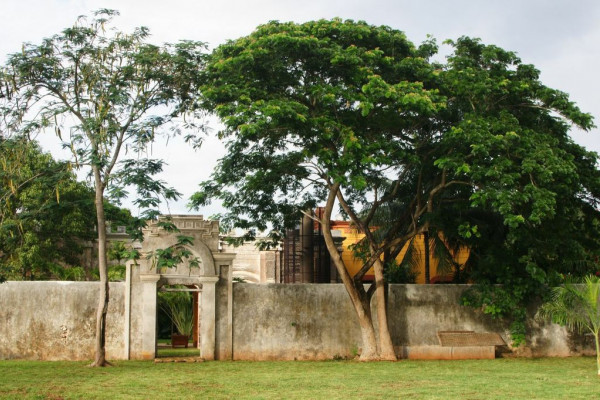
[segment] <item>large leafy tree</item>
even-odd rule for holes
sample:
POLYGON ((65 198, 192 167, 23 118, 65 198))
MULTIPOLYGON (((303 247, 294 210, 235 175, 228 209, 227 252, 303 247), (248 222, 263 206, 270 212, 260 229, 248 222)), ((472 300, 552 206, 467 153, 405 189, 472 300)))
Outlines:
MULTIPOLYGON (((569 273, 581 276, 594 270, 600 245, 598 227, 600 215, 597 207, 600 196, 600 173, 597 166, 597 155, 574 143, 568 135, 571 123, 587 130, 593 127, 590 115, 582 112, 561 92, 544 86, 539 80, 539 72, 532 65, 524 65, 514 53, 464 37, 451 44, 455 50, 445 65, 439 65, 438 79, 435 83, 447 100, 446 106, 435 116, 437 135, 420 137, 424 139, 414 147, 415 159, 412 165, 412 176, 385 207, 379 207, 376 216, 383 217, 378 229, 384 236, 399 222, 410 220, 412 206, 421 204, 431 189, 445 180, 456 182, 452 187, 446 187, 427 200, 427 211, 415 222, 422 227, 426 246, 437 259, 451 266, 451 251, 462 245, 470 247, 470 260, 457 277, 479 283, 464 298, 464 303, 479 307, 495 317, 507 317, 512 320, 511 329, 516 345, 524 340, 527 305, 532 298, 546 294, 547 287, 559 283, 561 274, 569 273), (442 233, 445 241, 438 240, 442 233)), ((389 250, 392 261, 401 248, 393 244, 389 250)))
MULTIPOLYGON (((296 224, 302 212, 325 202, 323 215, 311 216, 323 226, 325 242, 358 316, 363 342, 361 359, 396 359, 387 324, 383 271, 380 255, 384 247, 370 235, 374 212, 359 218, 359 211, 368 203, 375 209, 396 194, 411 173, 403 166, 415 159, 412 141, 423 132, 429 132, 430 119, 443 105, 443 99, 430 84, 437 74, 427 60, 433 47, 430 42, 418 49, 402 33, 386 27, 375 27, 350 21, 332 20, 299 24, 274 22, 260 27, 251 35, 223 45, 216 49, 207 68, 207 81, 203 91, 208 107, 214 109, 227 127, 221 134, 227 141, 228 154, 222 159, 213 177, 192 200, 196 204, 202 204, 212 197, 219 197, 230 212, 227 217, 238 227, 266 229, 270 225, 278 232, 296 224), (330 230, 330 218, 337 204, 367 236, 368 261, 358 274, 350 276, 336 248, 330 230), (375 284, 365 291, 362 278, 372 265, 375 270, 375 284), (377 337, 370 306, 372 296, 377 296, 377 337), (381 192, 381 188, 390 186, 389 179, 399 182, 389 192, 381 192)), ((414 208, 414 220, 425 211, 414 208)))
MULTIPOLYGON (((252 34, 216 48, 208 64, 203 92, 207 107, 215 110, 226 127, 219 135, 227 142, 228 154, 221 160, 210 181, 203 183, 191 202, 199 206, 219 197, 229 211, 223 218, 240 228, 272 228, 276 234, 297 223, 300 214, 318 204, 325 204, 323 215, 311 216, 321 224, 328 250, 357 313, 363 340, 362 359, 395 359, 387 324, 382 257, 391 261, 403 246, 421 233, 433 235, 443 232, 448 244, 466 243, 475 246, 483 228, 499 226, 503 232, 495 237, 495 246, 509 252, 511 246, 557 215, 560 197, 566 205, 564 210, 589 210, 596 196, 597 174, 594 155, 586 152, 567 138, 569 121, 589 130, 592 117, 579 111, 564 93, 542 86, 535 68, 522 64, 514 54, 464 37, 452 44, 456 50, 445 64, 429 62, 429 57, 438 50, 432 39, 417 48, 400 31, 353 21, 324 20, 302 24, 273 22, 259 27, 252 34), (359 249, 365 264, 353 277, 349 275, 338 253, 330 231, 330 218, 337 205, 366 236, 359 249), (362 277, 372 266, 376 282, 367 289, 362 286, 362 277), (370 308, 372 295, 377 297, 377 339, 370 308), (561 192, 568 181, 569 192, 561 192)), ((529 280, 539 274, 539 267, 522 256, 516 261, 525 264, 529 280)))
MULTIPOLYGON (((195 91, 196 77, 203 64, 203 44, 196 42, 183 42, 173 45, 157 46, 146 43, 149 33, 145 26, 128 33, 119 32, 110 26, 111 19, 119 13, 112 10, 99 10, 92 19, 80 18, 75 25, 59 34, 44 40, 40 45, 25 44, 22 51, 11 55, 2 71, 2 116, 6 131, 26 134, 53 126, 67 149, 73 152, 73 164, 79 168, 87 168, 94 184, 99 246, 100 291, 96 327, 96 355, 93 365, 100 366, 105 365, 105 329, 109 287, 107 277, 105 195, 120 198, 126 194, 125 189, 132 185, 137 187, 137 204, 141 209, 154 210, 162 198, 173 199, 179 194, 164 183, 152 177, 162 169, 162 161, 148 158, 148 147, 163 130, 174 118, 187 112, 186 127, 194 123, 193 102, 189 92, 195 91)), ((155 210, 144 215, 150 217, 157 215, 155 210)))
POLYGON ((443 118, 451 123, 444 135, 442 154, 436 156, 435 164, 453 173, 458 179, 470 182, 469 188, 461 187, 462 193, 446 193, 440 200, 438 212, 434 217, 448 234, 459 233, 471 249, 471 259, 468 266, 472 280, 480 284, 466 299, 467 303, 481 307, 491 315, 511 317, 513 338, 519 344, 524 338, 526 305, 533 297, 543 295, 547 287, 560 283, 560 274, 570 273, 582 276, 596 268, 593 262, 600 250, 598 224, 600 217, 597 205, 600 198, 600 173, 597 166, 597 156, 574 143, 569 136, 570 125, 574 124, 586 130, 593 127, 590 115, 582 112, 570 101, 565 93, 546 87, 539 80, 539 72, 533 66, 524 64, 514 53, 467 38, 462 38, 452 43, 456 51, 450 56, 442 74, 442 89, 449 100, 443 118))

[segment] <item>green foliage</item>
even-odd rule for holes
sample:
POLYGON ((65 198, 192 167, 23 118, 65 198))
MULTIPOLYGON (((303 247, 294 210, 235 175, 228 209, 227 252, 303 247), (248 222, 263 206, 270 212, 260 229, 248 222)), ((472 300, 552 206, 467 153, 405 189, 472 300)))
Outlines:
POLYGON ((519 286, 504 285, 500 286, 486 284, 479 282, 477 286, 469 288, 462 296, 461 301, 463 305, 480 309, 483 313, 489 315, 495 319, 506 319, 510 320, 510 329, 512 345, 516 347, 525 344, 526 328, 525 322, 527 317, 525 307, 527 306, 526 301, 530 299, 518 294, 519 286))
POLYGON ((109 266, 108 269, 108 280, 111 281, 123 281, 125 280, 126 268, 124 265, 115 265, 113 266, 109 266))
MULTIPOLYGON (((0 247, 2 251, 0 258, 0 275, 13 280, 27 279, 32 280, 50 279, 67 280, 81 280, 94 278, 94 271, 87 271, 79 265, 83 262, 82 253, 85 242, 94 240, 96 221, 93 191, 86 185, 77 181, 69 163, 55 161, 48 153, 43 153, 37 143, 24 138, 0 139, 0 160, 1 192, 2 202, 0 206, 0 247)), ((115 225, 126 225, 133 226, 136 219, 127 211, 105 201, 106 216, 115 225)), ((121 249, 120 258, 113 254, 117 261, 136 258, 135 250, 121 249)))
MULTIPOLYGON (((123 226, 126 228, 126 232, 131 239, 142 241, 143 239, 142 228, 146 227, 146 220, 132 215, 130 209, 122 208, 108 201, 104 201, 104 209, 107 222, 110 226, 110 231, 114 233, 119 226, 123 226)), ((134 259, 134 257, 128 257, 128 259, 134 259)))
POLYGON ((597 366, 598 376, 600 373, 600 278, 596 276, 591 275, 586 277, 578 285, 576 280, 567 278, 562 286, 553 288, 551 299, 547 302, 543 304, 538 313, 544 317, 550 318, 553 322, 577 331, 581 333, 588 332, 594 336, 597 356, 597 366))
POLYGON ((109 260, 116 260, 120 265, 122 260, 138 260, 141 256, 138 250, 134 248, 122 241, 112 241, 107 252, 109 260))
POLYGON ((535 67, 525 64, 512 52, 465 37, 450 43, 455 49, 444 64, 428 60, 438 50, 432 38, 417 49, 400 30, 335 19, 296 24, 272 22, 258 27, 252 34, 217 47, 208 61, 202 93, 205 108, 215 111, 225 125, 219 134, 229 149, 211 177, 192 198, 191 204, 198 207, 218 198, 228 210, 224 220, 233 227, 264 230, 271 227, 280 233, 296 224, 303 210, 312 209, 333 195, 353 224, 365 234, 364 266, 354 278, 356 289, 360 293, 360 279, 381 256, 393 260, 403 246, 425 231, 434 239, 443 231, 445 244, 432 247, 441 256, 457 246, 468 246, 472 251, 462 278, 481 284, 481 301, 470 302, 491 314, 512 319, 516 342, 523 339, 523 310, 527 303, 557 281, 561 273, 586 274, 600 249, 599 217, 600 179, 596 154, 587 151, 568 138, 571 124, 587 130, 593 127, 592 116, 579 110, 566 94, 542 85, 535 67), (493 293, 501 283, 504 292, 493 293))
POLYGON ((127 258, 128 249, 124 241, 113 241, 109 246, 107 253, 109 260, 116 260, 120 264, 122 260, 127 258))
MULTIPOLYGON (((200 261, 197 257, 193 257, 193 253, 187 248, 193 245, 193 237, 182 235, 177 235, 177 240, 176 244, 165 249, 157 249, 153 252, 148 254, 147 259, 152 259, 152 265, 160 271, 169 268, 177 268, 177 266, 185 262, 190 268, 198 268, 200 265, 200 261)), ((167 219, 161 224, 174 232, 179 232, 179 229, 167 219)))
POLYGON ((84 268, 79 266, 70 266, 66 267, 58 264, 53 264, 50 266, 51 278, 53 279, 69 281, 82 281, 88 277, 84 268))
POLYGON ((12 279, 80 279, 85 275, 81 270, 73 267, 81 263, 80 257, 83 242, 94 238, 95 215, 93 204, 93 193, 87 186, 77 181, 68 163, 54 161, 50 155, 42 152, 37 144, 24 138, 0 138, 0 250, 0 277, 12 279))
MULTIPOLYGON (((126 266, 119 264, 117 265, 112 265, 108 266, 107 271, 108 281, 124 281, 126 278, 126 266)), ((99 281, 100 277, 99 269, 95 267, 92 273, 92 278, 99 281)))
POLYGON ((417 274, 414 269, 411 265, 407 263, 403 263, 399 264, 394 261, 386 265, 385 275, 384 275, 388 283, 416 283, 417 274))
MULTIPOLYGON (((435 69, 427 60, 432 48, 432 42, 422 49, 417 49, 402 32, 383 26, 371 26, 366 23, 335 19, 314 21, 301 24, 273 22, 260 26, 250 35, 220 46, 213 52, 207 64, 202 94, 205 108, 214 111, 222 120, 225 128, 218 134, 226 143, 228 152, 220 161, 210 180, 202 183, 200 190, 190 201, 195 208, 218 198, 228 211, 225 219, 232 227, 283 232, 296 225, 303 211, 310 210, 330 199, 323 215, 331 215, 336 199, 357 228, 369 235, 372 227, 369 220, 359 220, 358 213, 374 198, 381 187, 403 175, 404 166, 414 160, 414 147, 430 118, 445 108, 445 99, 432 84, 437 79, 435 69)), ((386 246, 367 237, 368 260, 356 275, 350 278, 341 260, 334 263, 357 310, 369 303, 376 289, 364 290, 362 279, 372 263, 378 260, 386 246)), ((382 347, 373 343, 365 344, 364 358, 377 358, 382 351, 388 359, 395 358, 388 329, 380 329, 382 347)), ((364 310, 361 325, 375 341, 375 331, 368 311, 364 310)), ((329 253, 334 252, 329 230, 324 228, 329 253)), ((379 267, 374 274, 381 279, 379 267)))
MULTIPOLYGON (((96 12, 93 19, 80 18, 75 25, 43 41, 40 45, 24 44, 22 51, 12 54, 0 72, 1 87, 0 106, 3 135, 19 134, 28 135, 53 128, 65 147, 72 151, 74 168, 88 168, 96 189, 102 197, 106 195, 117 202, 129 193, 125 190, 133 186, 137 191, 136 205, 144 211, 142 218, 154 217, 159 202, 177 198, 180 194, 153 176, 162 171, 164 162, 147 158, 148 147, 160 135, 176 135, 195 127, 198 115, 193 99, 198 83, 198 74, 204 62, 203 44, 198 42, 182 42, 161 47, 146 43, 149 33, 145 26, 128 33, 119 32, 110 26, 113 18, 118 15, 117 11, 104 9, 96 12), (170 123, 182 114, 186 114, 185 122, 175 125, 170 123), (171 130, 162 129, 171 126, 171 130)), ((196 140, 188 135, 185 140, 196 140)))
POLYGON ((159 305, 170 318, 178 333, 184 335, 191 336, 194 324, 193 318, 192 297, 189 292, 183 291, 177 291, 173 292, 160 292, 158 295, 158 301, 159 305))
POLYGON ((600 279, 596 276, 587 276, 581 283, 568 278, 563 285, 552 289, 552 298, 540 308, 541 315, 549 317, 553 322, 581 332, 588 331, 592 333, 597 333, 600 329, 600 279))
POLYGON ((385 180, 385 169, 402 164, 402 157, 410 156, 404 150, 406 143, 398 136, 403 128, 416 126, 424 115, 431 115, 441 104, 442 98, 425 87, 420 80, 433 78, 433 70, 401 32, 384 27, 373 27, 361 22, 323 20, 304 24, 272 23, 261 26, 251 35, 218 47, 209 60, 206 73, 207 81, 202 90, 206 107, 215 111, 226 125, 220 135, 227 143, 228 151, 210 180, 202 184, 202 190, 192 197, 192 205, 199 206, 215 198, 221 199, 236 227, 266 229, 271 223, 277 231, 295 225, 302 211, 313 207, 324 200, 329 181, 339 182, 358 202, 364 201, 372 188, 385 180))
POLYGON ((442 93, 455 96, 446 109, 449 126, 443 138, 448 153, 436 159, 437 166, 454 172, 455 178, 469 182, 473 187, 444 200, 449 203, 435 215, 435 220, 449 236, 458 231, 461 242, 469 246, 471 253, 466 273, 477 285, 463 301, 495 316, 510 319, 514 343, 523 342, 525 331, 525 309, 532 299, 546 296, 548 286, 559 284, 561 274, 585 275, 596 270, 594 263, 600 249, 598 200, 600 196, 600 178, 597 155, 574 143, 568 136, 570 123, 587 130, 593 127, 591 116, 580 111, 565 94, 545 86, 539 80, 539 72, 533 66, 523 64, 514 53, 464 37, 451 44, 456 48, 440 76, 444 83, 442 93))

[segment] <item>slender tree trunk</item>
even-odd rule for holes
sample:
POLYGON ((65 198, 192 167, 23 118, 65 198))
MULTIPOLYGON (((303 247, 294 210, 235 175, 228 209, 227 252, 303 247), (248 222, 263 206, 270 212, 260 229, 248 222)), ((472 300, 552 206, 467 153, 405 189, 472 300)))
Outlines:
POLYGON ((377 340, 371 314, 369 302, 365 295, 361 296, 360 292, 355 286, 353 279, 350 276, 338 252, 332 237, 330 223, 332 211, 339 186, 338 184, 334 184, 330 191, 322 220, 323 234, 326 246, 333 262, 349 295, 358 317, 362 340, 362 349, 360 357, 361 361, 377 360, 380 359, 377 347, 377 340))
POLYGON ((389 330, 387 315, 387 302, 386 289, 383 271, 383 263, 378 260, 374 263, 375 281, 376 288, 375 294, 377 302, 377 309, 378 327, 379 339, 380 359, 385 360, 396 361, 397 359, 389 330))
POLYGON ((98 244, 98 258, 100 282, 100 288, 98 300, 98 306, 96 318, 96 331, 95 358, 91 366, 104 366, 109 365, 106 359, 105 348, 106 326, 106 319, 109 300, 109 285, 107 272, 106 235, 106 221, 104 211, 103 185, 98 167, 94 165, 93 170, 95 181, 95 201, 97 216, 98 244))

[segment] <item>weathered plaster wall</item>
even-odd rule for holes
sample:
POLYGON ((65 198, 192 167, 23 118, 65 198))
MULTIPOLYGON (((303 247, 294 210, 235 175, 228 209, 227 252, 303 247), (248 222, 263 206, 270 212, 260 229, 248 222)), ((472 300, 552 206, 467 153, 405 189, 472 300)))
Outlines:
MULTIPOLYGON (((76 360, 92 360, 94 355, 95 319, 98 299, 99 283, 91 282, 67 282, 46 281, 42 282, 7 282, 0 284, 0 359, 76 360)), ((124 359, 124 283, 111 283, 106 336, 106 350, 108 359, 124 359)))
POLYGON ((252 285, 235 283, 233 287, 233 349, 234 359, 242 360, 297 359, 323 359, 330 358, 337 354, 342 355, 350 355, 353 347, 360 346, 360 332, 348 297, 342 285, 318 284, 299 284, 295 285, 269 284, 252 285))
MULTIPOLYGON (((256 360, 283 359, 329 359, 337 356, 352 357, 360 350, 361 340, 357 320, 343 284, 268 284, 228 283, 230 277, 229 268, 221 267, 219 281, 216 286, 214 356, 220 359, 256 360)), ((7 282, 0 285, 0 359, 86 360, 93 358, 98 283, 90 282, 7 282)), ((438 344, 436 332, 440 330, 472 330, 478 332, 497 332, 508 342, 507 324, 495 321, 475 310, 457 305, 465 285, 391 285, 389 293, 389 316, 392 339, 401 355, 407 346, 434 346, 438 344)), ((508 354, 528 356, 562 356, 593 353, 593 344, 589 337, 570 335, 564 328, 530 319, 528 344, 508 354)), ((126 314, 124 301, 126 290, 126 283, 111 283, 107 333, 107 354, 109 359, 125 359, 126 314)), ((139 299, 132 304, 130 350, 132 358, 152 358, 154 324, 147 324, 142 316, 151 301, 144 301, 139 285, 132 285, 132 300, 139 299), (149 334, 149 346, 144 345, 145 332, 149 334)), ((157 289, 153 289, 149 296, 155 298, 157 289)))
POLYGON ((527 324, 528 336, 525 344, 514 349, 510 345, 509 322, 494 319, 473 308, 460 305, 460 297, 469 285, 390 285, 389 301, 390 327, 393 343, 398 346, 431 346, 440 344, 435 333, 442 330, 471 330, 477 332, 495 332, 501 335, 509 347, 503 350, 517 356, 565 356, 583 354, 589 354, 593 351, 591 341, 585 339, 580 335, 572 335, 564 328, 535 318, 536 307, 530 307, 527 324))
POLYGON ((215 358, 219 360, 224 360, 231 359, 231 345, 229 335, 229 325, 228 321, 229 311, 228 292, 230 287, 232 286, 225 278, 229 272, 229 270, 225 269, 219 273, 221 273, 221 278, 217 283, 215 289, 215 345, 215 358))
POLYGON ((156 328, 150 328, 156 326, 157 302, 157 294, 156 281, 145 282, 141 282, 140 273, 140 268, 129 266, 131 275, 130 290, 130 320, 129 355, 131 359, 153 359, 155 355, 156 328))
MULTIPOLYGON (((337 356, 352 357, 361 346, 360 332, 355 314, 343 285, 339 284, 252 285, 235 283, 233 291, 233 351, 234 359, 244 360, 289 359, 325 359, 337 356)), ((440 330, 472 330, 478 332, 497 332, 509 343, 508 323, 494 320, 477 310, 459 305, 459 298, 467 286, 463 285, 390 285, 389 298, 389 324, 394 345, 398 347, 398 353, 402 355, 405 346, 435 346, 439 345, 436 333, 440 330)), ((590 339, 572 335, 559 326, 536 321, 532 318, 529 322, 530 335, 527 339, 527 345, 515 349, 505 348, 506 354, 528 356, 563 356, 594 353, 590 339)))
POLYGON ((413 345, 426 346, 439 344, 437 337, 437 331, 457 330, 470 330, 478 332, 497 332, 506 340, 505 326, 476 310, 470 307, 460 306, 459 300, 462 293, 468 286, 464 285, 390 285, 389 298, 389 307, 390 329, 394 344, 400 346, 413 345))

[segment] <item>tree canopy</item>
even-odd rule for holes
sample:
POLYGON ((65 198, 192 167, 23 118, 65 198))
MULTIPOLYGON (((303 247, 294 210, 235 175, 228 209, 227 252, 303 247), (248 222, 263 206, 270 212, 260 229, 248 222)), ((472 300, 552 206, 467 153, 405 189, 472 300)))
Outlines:
POLYGON ((435 166, 453 171, 470 184, 469 190, 451 199, 454 203, 447 210, 445 232, 461 232, 472 253, 468 268, 471 280, 481 284, 465 298, 465 303, 482 307, 489 314, 513 318, 513 339, 518 343, 524 339, 525 308, 532 298, 544 294, 549 286, 560 284, 562 274, 572 273, 582 276, 597 268, 594 264, 600 248, 598 237, 600 186, 597 155, 574 143, 568 134, 572 124, 586 130, 593 127, 591 116, 580 111, 565 93, 544 86, 539 79, 539 72, 533 66, 523 64, 514 53, 467 38, 462 38, 452 43, 456 50, 449 58, 443 74, 444 89, 448 99, 447 118, 451 124, 444 136, 445 152, 434 161, 435 166), (464 233, 474 226, 478 227, 477 234, 466 238, 464 233))
POLYGON ((299 216, 318 205, 326 205, 323 216, 310 215, 322 225, 330 254, 355 306, 363 334, 363 358, 393 358, 386 322, 382 254, 396 251, 421 232, 442 231, 447 238, 468 244, 472 250, 471 277, 488 268, 490 273, 478 275, 492 283, 527 281, 530 287, 547 283, 557 268, 551 261, 568 254, 564 265, 598 250, 597 241, 589 234, 569 237, 575 249, 563 249, 559 239, 573 234, 576 229, 597 224, 598 175, 596 155, 575 144, 567 135, 571 123, 587 130, 593 126, 591 116, 580 111, 566 94, 542 85, 537 69, 522 63, 514 53, 464 37, 449 43, 455 49, 444 64, 429 60, 438 47, 432 38, 417 47, 401 32, 390 28, 337 19, 308 22, 303 24, 272 22, 258 27, 252 34, 217 47, 207 65, 202 93, 206 108, 214 110, 226 127, 219 133, 229 152, 222 158, 213 175, 191 199, 196 207, 218 198, 228 210, 223 219, 240 228, 273 229, 275 237, 298 222, 299 216), (349 276, 336 250, 329 231, 329 221, 336 206, 366 235, 363 243, 364 267, 354 276, 349 276), (368 303, 375 293, 378 303, 379 342, 377 346, 368 303), (571 218, 564 234, 547 243, 554 224, 571 218), (371 266, 375 268, 375 284, 365 291, 361 279, 371 266), (494 267, 485 264, 490 254, 494 254, 494 267), (503 275, 517 278, 502 280, 503 275))

